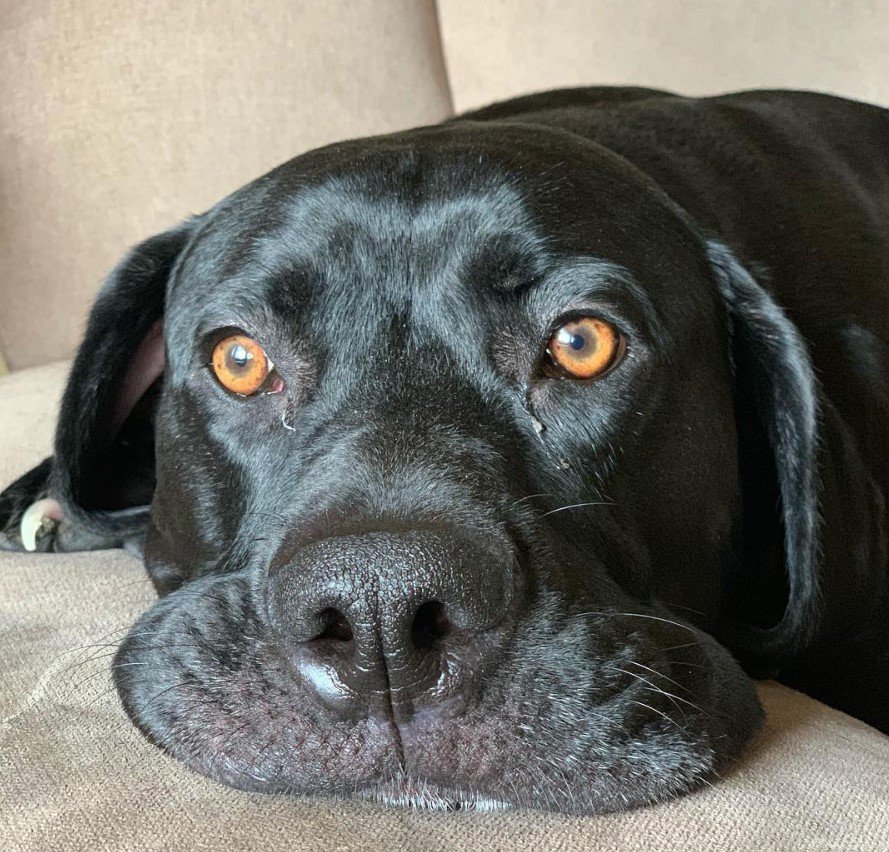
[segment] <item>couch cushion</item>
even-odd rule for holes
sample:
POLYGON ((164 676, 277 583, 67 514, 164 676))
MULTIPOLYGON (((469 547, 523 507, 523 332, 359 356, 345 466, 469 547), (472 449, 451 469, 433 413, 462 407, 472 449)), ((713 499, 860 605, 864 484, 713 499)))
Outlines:
POLYGON ((812 0, 803 4, 792 0, 686 0, 677 3, 660 0, 558 0, 485 0, 440 0, 439 6, 446 61, 455 106, 459 111, 517 94, 564 86, 636 84, 671 89, 690 95, 715 93, 745 88, 772 87, 815 89, 889 105, 889 52, 886 48, 889 8, 885 0, 812 0))
MULTIPOLYGON (((494 814, 424 814, 344 801, 302 800, 237 792, 199 777, 148 744, 127 720, 109 680, 109 664, 117 641, 154 598, 140 564, 119 551, 64 555, 0 554, 0 849, 70 850, 202 848, 289 850, 497 850, 583 849, 618 850, 873 850, 889 848, 889 736, 773 682, 759 685, 767 713, 766 729, 745 757, 712 786, 668 804, 624 814, 587 819, 517 812, 494 814)), ((5 483, 41 459, 48 451, 53 415, 66 365, 17 372, 0 380, 0 482, 5 483)))
POLYGON ((230 191, 298 153, 334 140, 437 121, 449 114, 450 105, 440 52, 433 0, 334 0, 316 4, 286 0, 190 2, 163 0, 141 3, 101 0, 32 0, 0 3, 0 222, 0 348, 12 370, 71 354, 82 328, 85 311, 102 278, 129 245, 211 205, 230 191))

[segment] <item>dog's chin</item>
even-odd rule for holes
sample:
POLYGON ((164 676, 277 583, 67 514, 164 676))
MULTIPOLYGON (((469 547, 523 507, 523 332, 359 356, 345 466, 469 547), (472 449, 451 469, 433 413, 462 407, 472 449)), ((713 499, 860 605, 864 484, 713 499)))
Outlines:
POLYGON ((417 810, 444 812, 471 811, 488 813, 508 810, 513 807, 511 803, 493 798, 477 791, 452 789, 436 785, 402 774, 401 776, 357 792, 354 796, 387 806, 406 808, 417 810))
POLYGON ((761 723, 761 711, 753 686, 727 652, 701 631, 650 610, 566 612, 554 598, 541 597, 541 605, 517 627, 510 649, 479 691, 456 707, 427 709, 402 722, 361 713, 345 721, 314 699, 253 607, 248 577, 233 574, 199 579, 163 599, 139 620, 119 649, 114 664, 115 683, 129 716, 151 741, 198 772, 232 786, 256 791, 360 797, 389 804, 439 810, 489 810, 518 807, 573 813, 598 813, 626 809, 675 797, 706 782, 737 754, 761 723))

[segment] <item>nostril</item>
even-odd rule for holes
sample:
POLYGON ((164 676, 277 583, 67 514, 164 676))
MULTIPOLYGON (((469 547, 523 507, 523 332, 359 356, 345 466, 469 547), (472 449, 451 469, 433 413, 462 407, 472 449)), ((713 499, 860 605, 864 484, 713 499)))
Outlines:
POLYGON ((353 638, 353 630, 351 625, 345 615, 341 611, 330 607, 323 610, 319 613, 319 617, 324 625, 321 631, 315 636, 313 641, 326 639, 342 642, 350 642, 353 638))
POLYGON ((414 618, 411 632, 413 644, 419 649, 430 649, 434 647, 437 641, 446 636, 452 629, 452 624, 445 612, 444 605, 438 601, 427 601, 419 607, 414 618))

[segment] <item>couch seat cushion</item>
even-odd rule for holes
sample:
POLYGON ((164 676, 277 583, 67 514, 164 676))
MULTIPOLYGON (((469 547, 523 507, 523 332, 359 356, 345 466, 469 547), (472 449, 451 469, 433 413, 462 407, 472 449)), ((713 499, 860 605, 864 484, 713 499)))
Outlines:
MULTIPOLYGON (((0 849, 71 850, 200 848, 233 850, 466 850, 598 849, 603 850, 876 850, 889 848, 889 737, 801 694, 769 681, 759 687, 768 714, 765 730, 742 760, 710 787, 670 803, 629 813, 584 819, 523 812, 435 814, 386 809, 369 804, 241 793, 197 776, 146 742, 128 721, 112 688, 108 670, 115 645, 138 615, 153 603, 153 593, 140 564, 120 551, 62 555, 0 554, 0 849)), ((0 378, 0 482, 5 484, 47 455, 56 404, 67 366, 53 365, 0 378)))

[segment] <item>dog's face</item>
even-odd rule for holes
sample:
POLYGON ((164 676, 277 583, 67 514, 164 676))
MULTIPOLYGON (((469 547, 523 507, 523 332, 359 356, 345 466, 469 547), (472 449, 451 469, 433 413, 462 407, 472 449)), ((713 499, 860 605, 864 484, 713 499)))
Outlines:
POLYGON ((435 807, 520 805, 573 812, 613 810, 658 800, 696 786, 736 754, 760 722, 760 710, 748 678, 709 630, 772 644, 793 640, 804 603, 793 573, 806 571, 809 437, 805 392, 800 390, 781 429, 771 429, 773 398, 811 380, 788 323, 726 251, 706 245, 661 193, 616 156, 536 131, 483 129, 471 123, 340 145, 296 159, 227 199, 207 214, 139 248, 117 271, 100 299, 64 405, 80 413, 79 434, 60 428, 58 488, 80 522, 139 530, 139 504, 153 494, 144 558, 161 598, 133 629, 115 660, 116 683, 131 718, 153 741, 202 774, 255 790, 362 795, 435 807), (755 545, 785 535, 797 543, 789 582, 743 564, 752 547, 744 522, 756 511, 740 470, 749 455, 775 484, 760 495, 771 508, 793 486, 798 514, 766 525, 755 545), (163 380, 144 393, 160 369, 157 323, 162 316, 166 350, 163 380), (746 576, 769 594, 742 595, 746 576), (739 412, 739 402, 750 398, 757 413, 739 412))

